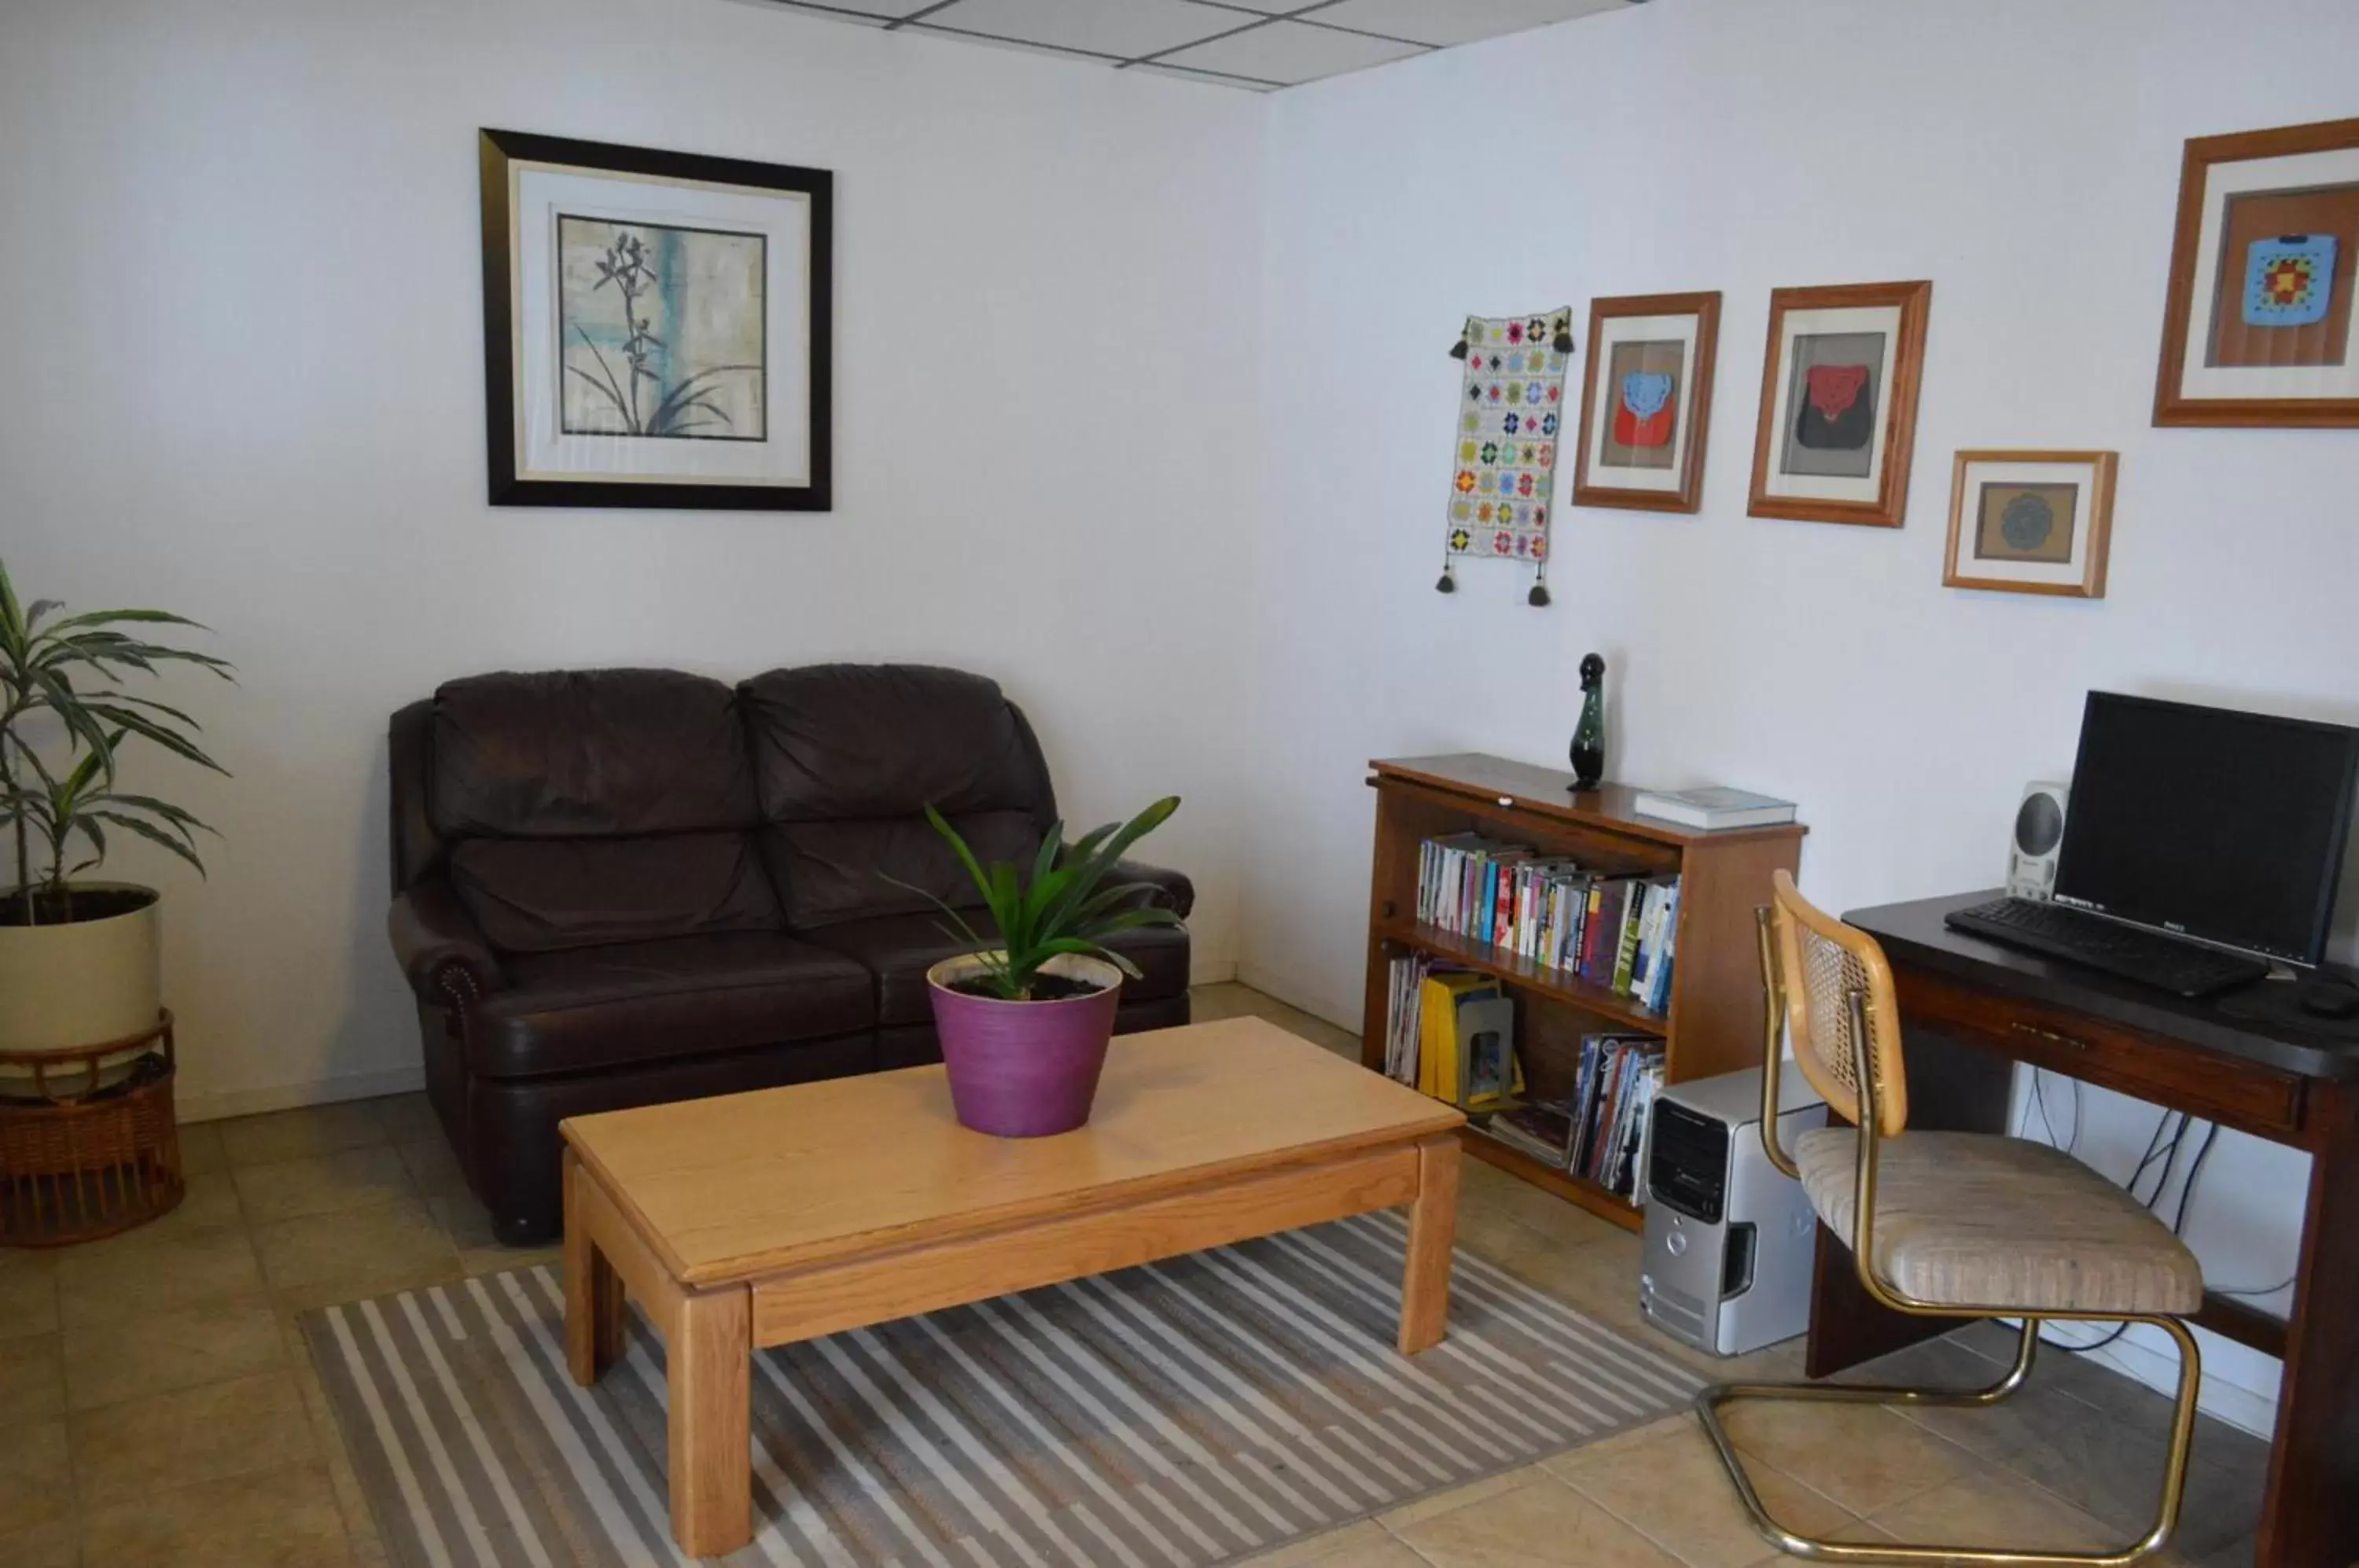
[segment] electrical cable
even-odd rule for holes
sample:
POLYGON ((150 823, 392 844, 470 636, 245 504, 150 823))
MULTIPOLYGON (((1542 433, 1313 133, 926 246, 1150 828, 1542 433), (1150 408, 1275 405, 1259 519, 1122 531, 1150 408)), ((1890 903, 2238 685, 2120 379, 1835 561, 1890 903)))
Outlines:
POLYGON ((2036 1111, 2049 1144, 2069 1153, 2076 1151, 2081 1130, 2082 1108, 2081 1085, 2078 1080, 2067 1079, 2072 1087, 2073 1113, 2070 1139, 2058 1137, 2048 1105, 2049 1074, 2044 1069, 2033 1067, 2033 1094, 2027 1110, 2027 1124, 2030 1113, 2036 1111))
MULTIPOLYGON (((2124 1187, 2145 1206, 2159 1213, 2193 1120, 2190 1113, 2162 1111, 2136 1167, 2124 1187), (2151 1192, 2140 1198, 2137 1188, 2158 1160, 2161 1170, 2151 1192)), ((2032 1094, 2022 1124, 2027 1135, 2031 1117, 2036 1114, 2049 1147, 2074 1153, 2081 1135, 2083 1108, 2081 1080, 2067 1078, 2074 1092, 2071 1138, 2059 1138, 2047 1105, 2047 1071, 2034 1066, 2032 1094)), ((2173 1234, 2183 1238, 2195 1190, 2223 1128, 2215 1122, 2209 1122, 2182 1180, 2170 1223, 2173 1234)), ((2125 1322, 2093 1340, 2079 1344, 2041 1334, 2042 1343, 2077 1355, 2107 1347, 2123 1337, 2131 1325, 2125 1322)), ((2255 1300, 2274 1296, 2298 1284, 2299 1271, 2267 1287, 2209 1287, 2212 1294, 2255 1300)))
MULTIPOLYGON (((2192 1193, 2220 1130, 2218 1124, 2212 1125, 2190 1166, 2173 1225, 2174 1233, 2183 1236, 2192 1193)), ((2294 1286, 2299 1279, 2299 1270, 2273 1285, 2256 1288, 2209 1287, 2211 1293, 2246 1299, 2263 1299, 2276 1295, 2294 1286)))
POLYGON ((2197 1182, 2221 1130, 2217 1122, 2212 1124, 2190 1165, 2183 1184, 2172 1225, 2174 1235, 2183 1236, 2190 1203, 2197 1182))
MULTIPOLYGON (((2162 1175, 2151 1196, 2138 1200, 2151 1210, 2166 1190, 2190 1118, 2185 1112, 2162 1111, 2138 1165, 2125 1187, 2136 1199, 2137 1184, 2158 1158, 2162 1160, 2162 1175), (2165 1137, 2174 1114, 2180 1118, 2178 1129, 2165 1137)), ((2044 1331, 2039 1337, 2044 1344, 2079 1356, 2107 1347, 2124 1337, 2131 1325, 2124 1322, 2096 1339, 2079 1343, 2052 1337, 2044 1331)))
POLYGON ((2035 1067, 2033 1071, 2033 1093, 2026 1112, 2025 1131, 2028 1132, 2028 1121, 2030 1115, 2036 1112, 2049 1146, 2060 1148, 2061 1144, 2049 1119, 2046 1106, 2044 1070, 2035 1067))

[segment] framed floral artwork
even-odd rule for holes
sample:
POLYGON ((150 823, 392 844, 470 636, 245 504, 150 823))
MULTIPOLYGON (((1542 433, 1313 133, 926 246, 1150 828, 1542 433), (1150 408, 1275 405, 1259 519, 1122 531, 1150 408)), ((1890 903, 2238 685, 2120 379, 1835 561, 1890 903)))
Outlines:
POLYGON ((1892 527, 1903 524, 1932 284, 1914 281, 1773 290, 1748 512, 1753 516, 1892 527))
POLYGON ((1693 513, 1700 507, 1721 296, 1716 292, 1601 298, 1592 300, 1573 500, 1576 505, 1693 513))
POLYGON ((2108 452, 1960 451, 1955 457, 1944 583, 1952 587, 2090 598, 2104 596, 2117 454, 2108 452))
POLYGON ((816 510, 831 507, 831 319, 832 174, 823 170, 489 129, 480 132, 489 495, 492 505, 816 510))
POLYGON ((2154 414, 2157 426, 2359 426, 2359 317, 2354 310, 2354 274, 2359 274, 2359 118, 2191 139, 2186 142, 2154 414))

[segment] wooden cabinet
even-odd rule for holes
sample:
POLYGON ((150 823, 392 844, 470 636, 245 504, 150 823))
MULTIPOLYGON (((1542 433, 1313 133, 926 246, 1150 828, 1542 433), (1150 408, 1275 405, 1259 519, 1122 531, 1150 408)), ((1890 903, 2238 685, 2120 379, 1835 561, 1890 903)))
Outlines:
MULTIPOLYGON (((1364 1065, 1381 1072, 1385 1058, 1388 969, 1392 958, 1415 952, 1495 976, 1517 998, 1517 1048, 1533 1097, 1569 1095, 1582 1035, 1642 1029, 1666 1037, 1668 1082, 1676 1083, 1756 1066, 1762 1058, 1763 1004, 1754 909, 1767 902, 1773 871, 1796 869, 1804 828, 1800 824, 1703 833, 1636 815, 1634 789, 1614 784, 1576 794, 1569 774, 1476 753, 1374 761, 1369 783, 1377 792, 1362 1051, 1364 1065), (1417 921, 1419 845, 1428 838, 1469 831, 1578 860, 1586 867, 1614 874, 1677 874, 1683 878, 1669 1006, 1658 1014, 1610 989, 1417 921)), ((1628 1202, 1577 1176, 1549 1168, 1472 1129, 1463 1136, 1469 1152, 1634 1230, 1641 1215, 1628 1202)))

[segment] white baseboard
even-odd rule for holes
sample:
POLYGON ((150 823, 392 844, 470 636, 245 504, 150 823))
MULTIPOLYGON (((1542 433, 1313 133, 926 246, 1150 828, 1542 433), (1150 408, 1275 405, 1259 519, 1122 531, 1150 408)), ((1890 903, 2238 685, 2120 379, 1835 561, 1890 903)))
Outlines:
MULTIPOLYGON (((2203 1376, 2198 1396, 2199 1410, 2267 1442, 2273 1440, 2277 1416, 2276 1396, 2257 1391, 2207 1373, 2203 1376)), ((2098 1361, 2169 1398, 2176 1395, 2179 1372, 2176 1358, 2125 1337, 2104 1348, 2086 1353, 2088 1359, 2098 1361)))
POLYGON ((1281 977, 1249 963, 1241 963, 1236 967, 1235 978, 1241 983, 1349 1033, 1360 1032, 1357 1021, 1346 1021, 1339 1015, 1344 1010, 1301 998, 1293 986, 1281 977))
POLYGON ((191 1123, 304 1106, 413 1092, 423 1088, 422 1066, 344 1075, 321 1081, 176 1096, 178 1120, 191 1123))

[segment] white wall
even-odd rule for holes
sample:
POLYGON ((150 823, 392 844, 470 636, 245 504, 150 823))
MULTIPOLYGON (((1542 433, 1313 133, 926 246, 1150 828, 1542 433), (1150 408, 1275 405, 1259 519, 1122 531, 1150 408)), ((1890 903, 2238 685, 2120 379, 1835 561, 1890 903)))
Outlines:
MULTIPOLYGON (((1475 748, 1560 765, 1577 709, 1575 663, 1593 648, 1610 660, 1611 775, 1644 783, 1734 782, 1801 802, 1805 889, 1835 909, 1994 885, 2021 783, 2069 772, 2083 692, 2104 686, 2359 721, 2359 628, 2348 610, 2359 549, 2351 514, 2359 439, 2349 431, 2154 430, 2148 421, 2182 139, 2358 113, 2359 11, 2342 0, 2005 0, 1937 5, 1875 0, 1659 0, 1654 4, 1277 94, 1266 214, 1270 492, 1258 540, 1257 730, 1243 975, 1327 1017, 1358 1017, 1371 805, 1363 765, 1370 757, 1475 748), (1561 507, 1549 610, 1525 607, 1527 579, 1501 563, 1462 565, 1455 596, 1436 594, 1457 365, 1443 356, 1467 313, 1507 314, 1620 294, 1703 289, 1725 293, 1703 508, 1695 517, 1561 507), (1902 530, 1749 519, 1745 507, 1770 289, 1919 277, 1935 280, 1913 482, 1902 530), (1964 446, 2117 448, 2122 459, 2108 598, 2094 604, 1956 592, 1940 586, 1951 454, 1964 446)), ((2270 1283, 2290 1273, 2304 1160, 2226 1134, 2205 1178, 2189 1231, 2216 1283, 2270 1283)), ((2155 1113, 2093 1095, 2081 1152, 2118 1179, 2135 1164, 2155 1113)), ((2267 1393, 2276 1363, 2214 1341, 2213 1373, 2267 1393)), ((2223 1389, 2222 1410, 2265 1416, 2223 1389)))
MULTIPOLYGON (((169 892, 168 989, 184 1020, 188 1090, 211 1109, 400 1083, 417 1056, 384 940, 384 714, 447 677, 488 669, 647 661, 729 674, 833 657, 941 659, 995 672, 1035 714, 1073 816, 1106 817, 1171 788, 1190 800, 1152 849, 1200 879, 1199 958, 1347 1022, 1358 1013, 1372 756, 1475 747, 1544 761, 1562 755, 1582 651, 1610 658, 1615 775, 1646 782, 1737 781, 1803 802, 1806 887, 1837 908, 1992 883, 2019 784, 2069 768, 2082 692, 2105 685, 2359 720, 2350 508, 2359 443, 2345 432, 2152 430, 2147 422, 2181 139, 2350 113, 2359 15, 2341 0, 1670 0, 1262 98, 703 0, 214 0, 204 5, 16 0, 0 18, 0 238, 9 415, 0 420, 0 546, 24 586, 85 604, 159 603, 212 621, 245 678, 235 692, 190 687, 235 781, 143 773, 224 829, 207 885, 126 853, 169 892), (838 171, 838 509, 829 517, 491 510, 483 493, 473 130, 488 125, 821 166, 838 171), (1461 318, 1693 287, 1726 293, 1704 511, 1693 518, 1565 508, 1549 611, 1505 566, 1467 565, 1454 598, 1433 593, 1461 318), (1897 532, 1746 519, 1743 501, 1770 287, 1921 277, 1937 280, 1908 525, 1897 532), (1955 593, 1939 585, 1950 454, 1962 445, 2113 446, 2124 454, 2109 599, 2093 604, 1955 593)), ((2216 1154, 2190 1231, 2216 1281, 2266 1283, 2288 1273, 2302 1160, 2230 1135, 2216 1154)), ((2132 1165, 2153 1115, 2093 1095, 2082 1152, 2117 1176, 2132 1165)), ((2221 1346, 2214 1372, 2266 1392, 2274 1364, 2221 1346)))
POLYGON ((1072 816, 1098 822, 1177 790, 1188 804, 1146 850, 1199 877, 1199 965, 1220 975, 1234 953, 1240 652, 1202 617, 1241 578, 1251 422, 1262 103, 1251 95, 864 29, 719 0, 156 0, 145 5, 15 0, 0 10, 0 280, 7 300, 0 445, 0 549, 23 588, 84 605, 161 604, 208 621, 244 676, 235 691, 175 681, 235 779, 142 763, 136 783, 183 800, 223 832, 206 884, 132 849, 117 867, 168 888, 168 998, 180 1014, 185 1095, 200 1112, 400 1085, 416 1067, 415 1023, 385 941, 385 718, 444 679, 487 670, 647 662, 736 676, 828 658, 940 660, 995 674, 1029 710, 1072 816), (490 125, 822 167, 837 172, 837 506, 832 515, 495 510, 485 506, 475 130, 490 125))

